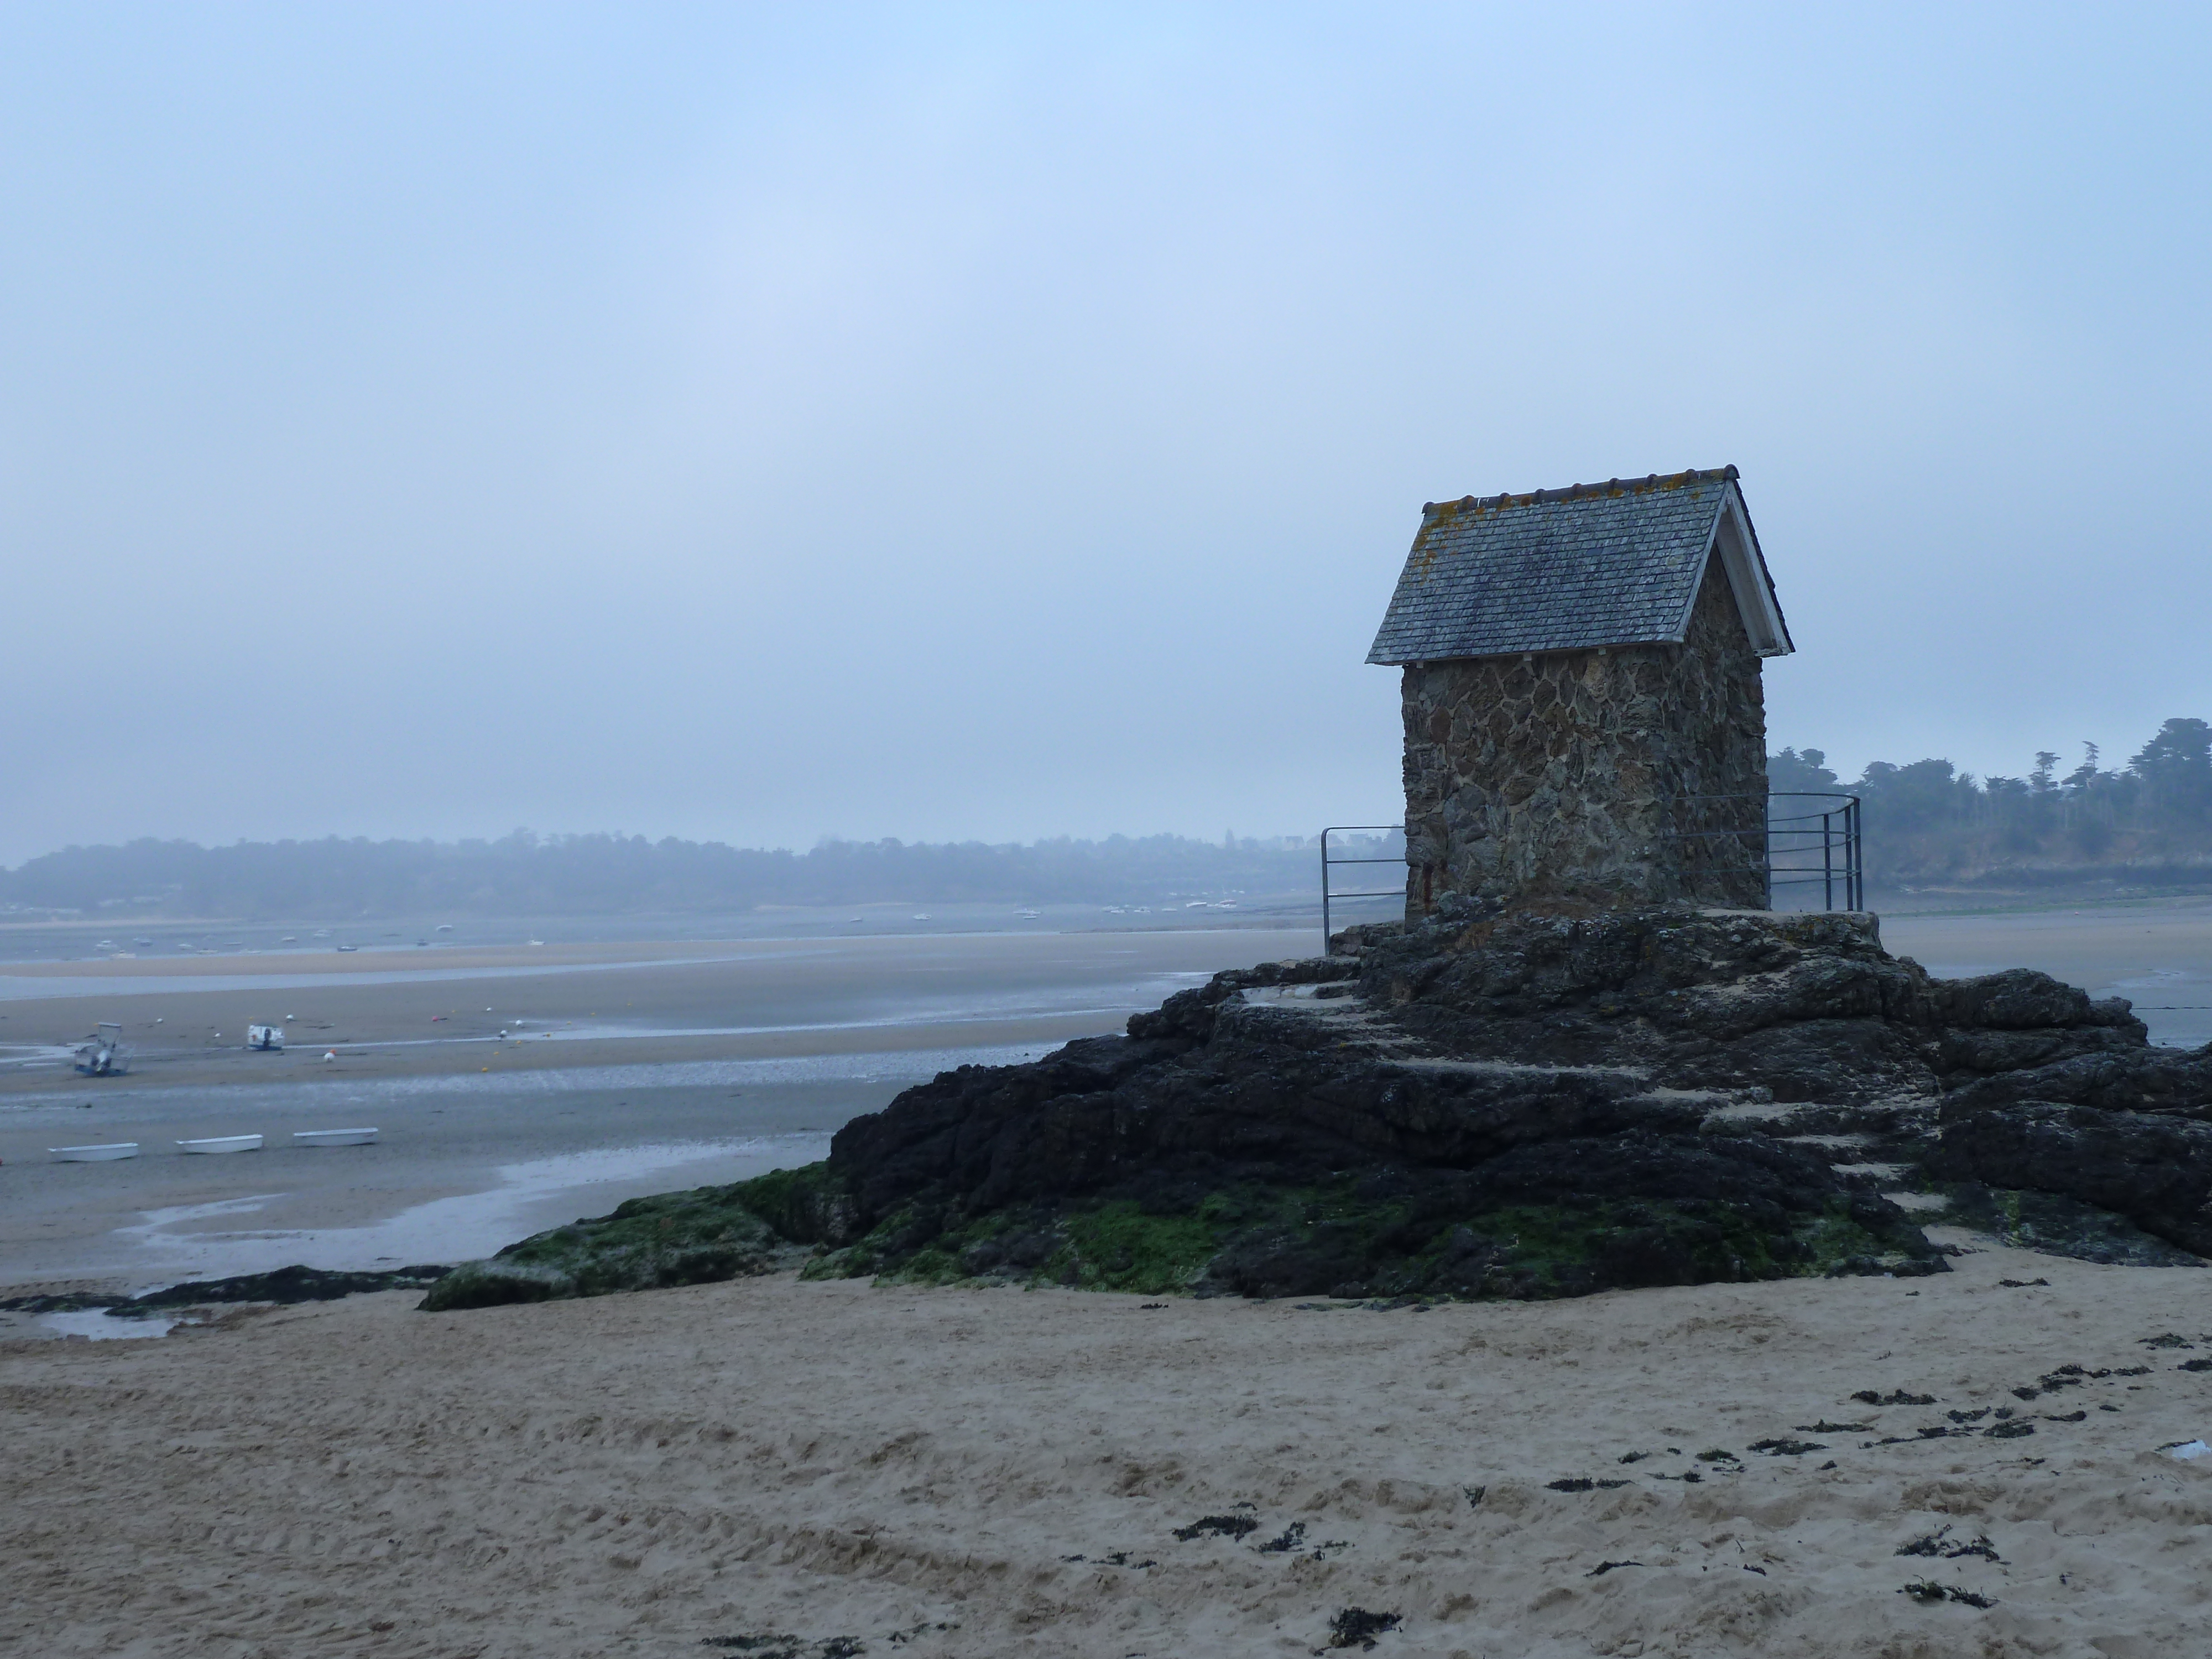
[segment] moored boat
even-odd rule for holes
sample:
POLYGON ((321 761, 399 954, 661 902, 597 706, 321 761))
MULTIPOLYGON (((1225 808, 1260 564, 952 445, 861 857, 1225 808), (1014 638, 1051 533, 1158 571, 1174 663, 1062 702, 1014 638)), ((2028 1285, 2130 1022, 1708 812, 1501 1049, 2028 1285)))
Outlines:
POLYGON ((73 1161, 86 1162, 109 1161, 136 1157, 138 1153, 138 1144, 134 1142, 57 1148, 48 1148, 52 1161, 73 1161))
POLYGON ((176 1144, 186 1153, 217 1154, 254 1151, 262 1149, 264 1137, 258 1133, 178 1140, 176 1144))
POLYGON ((294 1132, 292 1135, 294 1145, 303 1146, 329 1146, 370 1144, 376 1140, 379 1132, 375 1127, 294 1132))

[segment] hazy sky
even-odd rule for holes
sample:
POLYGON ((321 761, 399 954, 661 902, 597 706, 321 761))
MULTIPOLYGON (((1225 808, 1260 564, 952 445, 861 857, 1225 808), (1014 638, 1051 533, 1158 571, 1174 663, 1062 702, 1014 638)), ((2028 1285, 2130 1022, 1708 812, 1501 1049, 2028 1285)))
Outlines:
POLYGON ((0 9, 1 862, 80 841, 613 830, 804 847, 824 834, 915 839, 1307 830, 1398 812, 1396 672, 1362 664, 1425 499, 1736 463, 1800 650, 1767 673, 1771 742, 2013 773, 2094 738, 2122 760, 2167 715, 2212 715, 2208 662, 2208 18, 2204 8, 953 7, 26 5, 0 9))

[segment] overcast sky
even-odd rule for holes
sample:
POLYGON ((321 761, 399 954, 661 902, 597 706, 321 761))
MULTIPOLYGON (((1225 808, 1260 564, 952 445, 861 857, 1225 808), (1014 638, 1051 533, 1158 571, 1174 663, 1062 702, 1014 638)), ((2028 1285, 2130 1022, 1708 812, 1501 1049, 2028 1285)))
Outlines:
POLYGON ((1939 754, 1975 771, 2026 772, 2037 748, 2124 759, 2169 714, 2212 715, 2208 655, 2208 17, 2195 8, 964 7, 13 5, 0 12, 1 862, 80 841, 618 830, 802 848, 825 835, 916 839, 1301 830, 1399 812, 1396 672, 1362 663, 1425 500, 1735 463, 1799 648, 1767 669, 1771 743, 1822 746, 1844 769, 1939 754))

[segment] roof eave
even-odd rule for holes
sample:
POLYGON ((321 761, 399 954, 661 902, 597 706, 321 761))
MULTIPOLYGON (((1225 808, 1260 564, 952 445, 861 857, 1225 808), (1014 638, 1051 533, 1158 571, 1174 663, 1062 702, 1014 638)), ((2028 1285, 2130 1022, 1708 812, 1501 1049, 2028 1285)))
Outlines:
POLYGON ((1679 642, 1686 638, 1698 592, 1716 556, 1719 556, 1754 653, 1765 659, 1794 653, 1795 648, 1738 483, 1730 475, 1706 536, 1705 551, 1697 580, 1692 586, 1674 638, 1679 642), (1724 529, 1734 528, 1741 574, 1738 574, 1720 544, 1724 529))

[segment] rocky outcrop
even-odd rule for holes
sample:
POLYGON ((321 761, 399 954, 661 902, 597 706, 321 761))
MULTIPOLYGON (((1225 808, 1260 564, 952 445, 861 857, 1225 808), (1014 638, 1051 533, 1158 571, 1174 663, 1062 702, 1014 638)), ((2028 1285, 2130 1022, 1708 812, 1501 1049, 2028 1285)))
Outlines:
MULTIPOLYGON (((852 1237, 836 1267, 1112 1280, 1116 1267, 1085 1254, 1067 1212, 1119 1203, 1162 1222, 1196 1215, 1211 1194, 1308 1192, 1310 1220, 1259 1215, 1203 1231, 1189 1283, 1260 1293, 1518 1293, 1932 1261, 1923 1236, 1877 1188, 1925 1186, 1931 1176, 1993 1184, 2023 1170, 1949 1146, 1945 1103, 2031 1078, 2096 1079, 2110 1106, 2212 1097, 2198 1076, 2212 1066, 2154 1052, 2129 1009, 2027 969, 1947 981, 1883 951, 1871 915, 1526 906, 1452 896, 1419 926, 1349 932, 1332 957, 1226 973, 1130 1021, 1127 1036, 1079 1042, 1031 1066, 949 1073, 839 1133, 827 1169, 853 1199, 852 1237), (1498 1218, 1540 1215, 1555 1232, 1548 1255, 1498 1218), (1004 1225, 1024 1241, 1011 1255, 979 1247, 1004 1225), (1606 1224, 1578 1231, 1560 1218, 1601 1212, 1606 1224), (1388 1193, 1393 1215, 1360 1218, 1388 1193)), ((2122 1177, 2079 1189, 2043 1182, 2113 1211, 2160 1237, 2195 1249, 2182 1197, 2121 1206, 2122 1177)))
POLYGON ((2143 1054, 2147 1034, 2123 1000, 2094 1003, 2081 990, 2028 969, 1947 981, 1883 951, 1872 915, 1660 909, 1539 912, 1462 901, 1443 906, 1425 927, 1358 939, 1360 990, 1404 1029, 1459 1054, 1638 1066, 1667 1087, 1770 1091, 1777 1099, 1826 1103, 1929 1097, 1992 1073, 2098 1054, 2143 1054))
POLYGON ((445 1306, 723 1277, 775 1265, 780 1239, 813 1246, 805 1272, 1267 1295, 1556 1297, 1601 1288, 1832 1273, 1941 1271, 1943 1257, 1889 1193, 1956 1191, 1990 1212, 2026 1191, 2047 1231, 2057 1215, 2103 1260, 2161 1260, 2212 1249, 2212 1054, 2154 1051, 2128 1007, 2026 970, 1947 981, 1883 951, 1871 915, 1522 905, 1452 896, 1419 925, 1348 931, 1330 957, 1226 972, 1129 1020, 1126 1036, 1079 1040, 1030 1065, 949 1071, 837 1132, 827 1163, 743 1185, 628 1204, 609 1218, 542 1235, 442 1280, 433 1297, 445 1306))
POLYGON ((2195 1115, 2183 1115, 2038 1102, 1972 1111, 1947 1123, 1927 1160, 1930 1173, 1949 1179, 1978 1181, 1990 1187, 2060 1194, 2124 1218, 2143 1231, 2199 1255, 2212 1256, 2212 1123, 2197 1120, 2206 1114, 2201 1101, 2195 1115))

